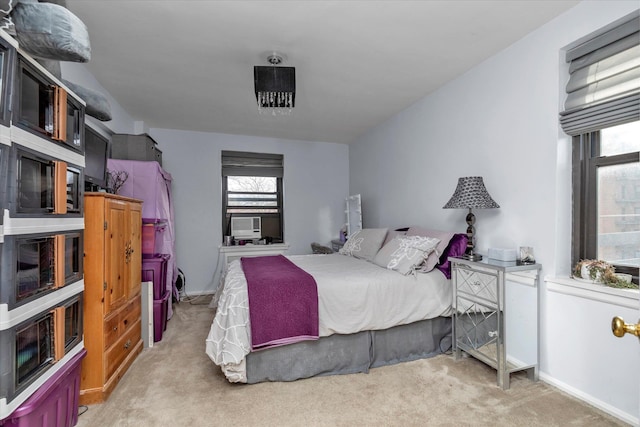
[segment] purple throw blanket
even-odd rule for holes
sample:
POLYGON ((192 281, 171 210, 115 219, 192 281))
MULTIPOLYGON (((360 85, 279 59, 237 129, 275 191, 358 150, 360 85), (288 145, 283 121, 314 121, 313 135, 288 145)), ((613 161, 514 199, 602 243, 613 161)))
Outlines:
POLYGON ((241 258, 241 262, 247 282, 252 342, 252 351, 301 341, 318 339, 319 333, 318 306, 318 297, 316 283, 312 276, 281 255, 241 258))

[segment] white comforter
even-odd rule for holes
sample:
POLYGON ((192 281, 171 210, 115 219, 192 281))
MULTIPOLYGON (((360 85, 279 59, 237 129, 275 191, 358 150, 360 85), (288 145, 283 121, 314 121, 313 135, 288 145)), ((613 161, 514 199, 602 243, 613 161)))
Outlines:
MULTIPOLYGON (((437 268, 429 273, 404 276, 394 271, 382 268, 370 262, 338 254, 326 255, 308 255, 288 256, 290 260, 313 276, 316 281, 318 290, 319 332, 321 337, 336 334, 350 334, 365 330, 378 330, 440 316, 450 316, 452 312, 452 284, 437 268)), ((223 287, 219 295, 217 311, 206 341, 206 352, 213 362, 220 366, 230 382, 246 382, 245 356, 250 352, 251 342, 248 305, 247 286, 240 262, 236 260, 230 263, 223 287)))

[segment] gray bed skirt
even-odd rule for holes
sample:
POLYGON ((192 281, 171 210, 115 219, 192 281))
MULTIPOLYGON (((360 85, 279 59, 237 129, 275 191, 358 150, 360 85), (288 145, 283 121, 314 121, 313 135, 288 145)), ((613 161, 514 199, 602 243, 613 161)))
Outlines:
POLYGON ((294 344, 272 348, 250 353, 246 358, 247 383, 257 383, 267 381, 290 381, 317 376, 357 373, 366 373, 372 368, 436 356, 450 350, 452 323, 450 316, 430 319, 379 331, 365 331, 348 335, 336 334, 313 341, 306 341, 294 344))

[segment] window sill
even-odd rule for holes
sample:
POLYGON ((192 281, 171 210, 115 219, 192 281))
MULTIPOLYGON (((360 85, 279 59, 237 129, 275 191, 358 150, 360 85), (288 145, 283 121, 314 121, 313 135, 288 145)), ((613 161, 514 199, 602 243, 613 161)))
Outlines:
POLYGON ((581 282, 568 277, 551 278, 547 277, 545 280, 548 291, 560 293, 612 304, 633 309, 637 309, 639 305, 639 300, 640 292, 636 289, 621 289, 608 287, 600 284, 593 284, 581 282))

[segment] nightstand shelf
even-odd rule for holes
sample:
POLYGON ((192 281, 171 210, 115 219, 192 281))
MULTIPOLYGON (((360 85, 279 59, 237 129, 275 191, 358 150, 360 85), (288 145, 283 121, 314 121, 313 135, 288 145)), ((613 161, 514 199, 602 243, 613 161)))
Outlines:
POLYGON ((464 352, 497 370, 497 385, 504 389, 508 389, 511 372, 526 371, 531 380, 538 380, 539 352, 538 297, 539 264, 525 265, 518 265, 514 262, 505 262, 488 259, 480 261, 473 261, 451 257, 454 295, 453 349, 455 360, 459 359, 464 352))

